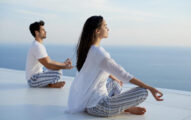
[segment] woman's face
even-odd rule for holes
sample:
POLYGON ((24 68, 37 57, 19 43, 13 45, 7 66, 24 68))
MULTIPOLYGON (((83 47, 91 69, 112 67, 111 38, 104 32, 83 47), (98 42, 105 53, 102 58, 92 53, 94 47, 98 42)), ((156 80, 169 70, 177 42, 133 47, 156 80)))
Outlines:
POLYGON ((106 38, 108 37, 108 32, 109 30, 105 21, 104 19, 102 22, 102 23, 101 27, 98 29, 97 30, 97 37, 101 38, 99 39, 106 38))

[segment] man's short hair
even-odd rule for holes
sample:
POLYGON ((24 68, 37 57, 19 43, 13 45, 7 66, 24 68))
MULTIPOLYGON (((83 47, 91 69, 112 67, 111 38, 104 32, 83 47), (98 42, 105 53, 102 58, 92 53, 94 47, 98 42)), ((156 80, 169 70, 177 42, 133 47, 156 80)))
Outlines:
POLYGON ((31 33, 35 38, 36 36, 35 35, 35 31, 39 31, 40 30, 40 26, 44 26, 45 22, 44 24, 44 21, 40 20, 42 21, 31 23, 33 24, 30 24, 29 28, 31 33))

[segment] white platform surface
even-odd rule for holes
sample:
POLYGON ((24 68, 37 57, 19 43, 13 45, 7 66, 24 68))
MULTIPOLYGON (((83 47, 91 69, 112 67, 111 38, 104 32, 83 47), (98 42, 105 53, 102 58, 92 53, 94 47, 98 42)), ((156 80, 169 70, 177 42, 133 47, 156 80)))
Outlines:
MULTIPOLYGON (((147 110, 146 114, 141 116, 129 114, 121 114, 117 116, 104 118, 102 117, 97 117, 91 116, 85 113, 73 114, 69 114, 64 112, 66 108, 69 90, 71 83, 73 79, 72 77, 63 77, 62 80, 67 81, 65 87, 60 89, 54 88, 29 88, 25 79, 25 72, 16 70, 6 69, 0 68, 0 120, 107 120, 165 120, 191 120, 191 92, 182 91, 165 89, 158 89, 164 93, 164 102, 156 102, 150 93, 148 99, 144 103, 140 105, 146 108, 147 110)), ((133 86, 128 84, 124 89, 130 88, 133 86)))

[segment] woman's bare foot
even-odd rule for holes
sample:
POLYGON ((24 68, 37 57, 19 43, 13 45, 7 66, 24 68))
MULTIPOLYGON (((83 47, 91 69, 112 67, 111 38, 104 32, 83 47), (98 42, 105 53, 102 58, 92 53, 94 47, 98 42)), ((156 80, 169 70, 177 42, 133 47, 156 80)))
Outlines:
POLYGON ((49 84, 48 87, 53 88, 61 88, 65 85, 65 81, 61 81, 63 82, 58 82, 54 84, 49 84))
POLYGON ((141 107, 132 107, 128 109, 123 112, 128 112, 132 114, 141 115, 143 115, 146 111, 146 109, 141 107))

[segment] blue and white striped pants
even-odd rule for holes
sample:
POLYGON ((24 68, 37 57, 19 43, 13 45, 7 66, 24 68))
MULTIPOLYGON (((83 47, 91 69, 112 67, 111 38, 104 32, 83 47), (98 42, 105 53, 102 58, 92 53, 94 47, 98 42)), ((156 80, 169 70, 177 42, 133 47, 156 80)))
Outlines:
POLYGON ((115 95, 117 95, 121 93, 122 89, 123 88, 119 85, 121 84, 119 84, 115 81, 111 79, 108 79, 106 86, 108 92, 108 96, 111 97, 115 95))
POLYGON ((61 78, 62 74, 61 70, 57 71, 58 70, 49 70, 42 73, 39 73, 32 76, 28 81, 28 85, 31 87, 45 87, 49 84, 52 84, 57 83, 60 78, 61 78))
POLYGON ((130 90, 120 93, 120 89, 118 83, 117 83, 113 81, 109 81, 111 82, 107 84, 107 87, 113 87, 111 88, 107 88, 109 95, 112 95, 114 93, 118 93, 120 94, 115 94, 112 96, 108 96, 100 100, 98 104, 94 107, 90 108, 86 108, 87 113, 89 113, 91 115, 103 117, 107 117, 112 116, 119 114, 125 110, 131 107, 137 106, 138 105, 144 101, 147 97, 148 96, 148 92, 145 88, 137 87, 134 88, 130 90), (116 90, 117 90, 117 92, 113 92, 116 90), (108 85, 109 84, 111 85, 108 85))

